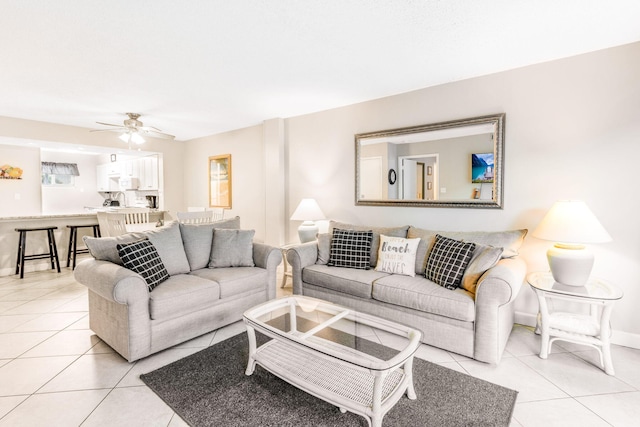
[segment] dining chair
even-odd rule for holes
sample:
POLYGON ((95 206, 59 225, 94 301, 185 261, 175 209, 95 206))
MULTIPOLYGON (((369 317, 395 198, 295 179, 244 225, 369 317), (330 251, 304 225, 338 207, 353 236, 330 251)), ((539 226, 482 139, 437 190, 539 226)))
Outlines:
POLYGON ((101 230, 106 230, 106 233, 102 233, 109 237, 113 237, 128 233, 127 232, 125 214, 119 213, 105 212, 107 213, 98 213, 98 221, 101 227, 101 230), (102 215, 104 218, 101 222, 101 217, 102 215), (105 225, 103 228, 103 222, 105 225))
POLYGON ((126 224, 142 224, 150 222, 149 218, 150 208, 125 208, 118 211, 125 215, 126 224))
POLYGON ((185 224, 198 224, 211 223, 216 221, 214 215, 214 211, 210 211, 182 212, 177 212, 177 217, 179 222, 185 224))

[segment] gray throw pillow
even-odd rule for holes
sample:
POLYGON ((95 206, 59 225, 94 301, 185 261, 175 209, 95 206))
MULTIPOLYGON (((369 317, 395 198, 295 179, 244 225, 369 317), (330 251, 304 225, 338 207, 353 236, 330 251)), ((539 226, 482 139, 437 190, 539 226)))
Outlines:
POLYGON ((478 244, 477 243, 471 259, 466 269, 462 279, 461 287, 469 292, 474 293, 476 292, 477 283, 480 277, 488 270, 496 265, 500 260, 504 249, 478 244))
POLYGON ((209 268, 228 267, 251 267, 255 266, 253 259, 253 238, 256 230, 239 230, 213 229, 213 235, 210 260, 208 266, 209 268))
POLYGON ((322 233, 317 235, 318 247, 318 257, 316 263, 320 265, 325 265, 328 263, 330 255, 331 239, 332 235, 328 233, 322 233))
POLYGON ((193 271, 207 267, 210 260, 212 246, 213 234, 213 229, 240 229, 240 217, 237 216, 233 218, 212 223, 202 224, 180 224, 180 228, 185 251, 191 271, 193 271))
POLYGON ((150 231, 128 233, 120 236, 112 237, 104 237, 98 238, 87 236, 82 237, 90 253, 95 259, 109 261, 123 266, 123 264, 118 254, 117 245, 131 243, 146 238, 153 244, 167 270, 170 275, 180 274, 189 272, 189 266, 183 245, 179 227, 176 221, 166 223, 164 227, 158 227, 150 231))

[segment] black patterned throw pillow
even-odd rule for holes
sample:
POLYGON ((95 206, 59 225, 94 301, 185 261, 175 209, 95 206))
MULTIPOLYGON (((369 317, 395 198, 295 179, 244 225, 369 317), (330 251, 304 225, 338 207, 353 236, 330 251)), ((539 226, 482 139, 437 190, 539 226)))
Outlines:
POLYGON ((359 269, 370 269, 371 244, 374 235, 371 230, 367 231, 346 230, 334 228, 331 241, 329 261, 327 265, 339 267, 343 267, 359 269))
POLYGON ((476 243, 464 242, 448 238, 437 234, 435 238, 435 242, 427 259, 425 274, 426 278, 448 289, 453 290, 460 286, 465 270, 471 259, 476 243))
POLYGON ((117 244, 118 253, 125 267, 141 275, 147 283, 150 292, 161 283, 170 277, 155 247, 148 239, 145 239, 127 244, 117 244))

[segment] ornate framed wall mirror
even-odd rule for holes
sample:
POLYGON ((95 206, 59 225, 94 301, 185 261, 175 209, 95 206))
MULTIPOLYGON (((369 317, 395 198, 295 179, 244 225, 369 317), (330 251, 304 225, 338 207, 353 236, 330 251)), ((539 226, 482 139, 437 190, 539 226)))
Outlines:
POLYGON ((505 113, 492 115, 404 128, 364 133, 355 135, 356 164, 355 169, 355 185, 356 205, 367 206, 390 206, 480 208, 503 208, 504 139, 505 113))

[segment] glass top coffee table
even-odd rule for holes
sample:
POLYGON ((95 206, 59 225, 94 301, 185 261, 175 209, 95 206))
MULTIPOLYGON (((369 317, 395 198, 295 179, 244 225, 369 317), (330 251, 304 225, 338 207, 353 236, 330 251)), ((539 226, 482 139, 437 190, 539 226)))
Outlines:
POLYGON ((422 332, 413 328, 317 299, 303 296, 291 296, 266 302, 245 312, 244 317, 249 339, 249 358, 246 374, 251 376, 257 363, 270 372, 304 391, 339 407, 342 412, 350 411, 364 416, 373 427, 381 426, 383 417, 406 392, 408 399, 416 399, 412 375, 413 357, 421 342, 422 332), (379 344, 365 337, 377 337, 383 334, 391 335, 392 347, 379 344), (256 330, 269 339, 264 344, 257 346, 256 330))

